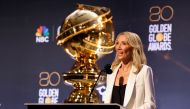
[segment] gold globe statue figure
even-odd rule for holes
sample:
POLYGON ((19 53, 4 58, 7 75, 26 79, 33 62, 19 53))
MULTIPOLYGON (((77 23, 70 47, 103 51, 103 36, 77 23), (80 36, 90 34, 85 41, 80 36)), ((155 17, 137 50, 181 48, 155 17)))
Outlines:
POLYGON ((98 78, 100 71, 97 64, 96 65, 96 61, 105 55, 109 54, 113 52, 114 44, 114 34, 112 20, 112 16, 109 8, 103 7, 93 6, 82 4, 77 4, 77 9, 69 15, 66 18, 64 22, 61 26, 60 34, 56 37, 57 43, 57 45, 62 46, 66 52, 67 53, 75 60, 76 60, 70 71, 67 71, 69 72, 63 74, 63 78, 65 83, 70 85, 73 86, 74 90, 70 93, 69 97, 65 101, 65 103, 99 103, 100 101, 98 94, 94 91, 91 93, 93 87, 95 83, 98 78))

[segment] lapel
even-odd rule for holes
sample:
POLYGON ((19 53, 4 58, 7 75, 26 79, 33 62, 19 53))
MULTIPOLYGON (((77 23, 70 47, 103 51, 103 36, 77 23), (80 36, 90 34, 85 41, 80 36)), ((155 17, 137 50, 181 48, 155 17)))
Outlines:
POLYGON ((125 92, 124 102, 123 105, 124 107, 127 106, 131 97, 134 87, 137 74, 134 73, 137 71, 137 70, 135 66, 133 64, 132 66, 132 70, 131 68, 128 80, 127 85, 125 92))
POLYGON ((121 64, 121 62, 115 69, 111 75, 110 73, 108 80, 109 78, 109 84, 107 85, 109 85, 107 89, 110 91, 108 91, 109 95, 108 98, 109 96, 108 101, 111 102, 112 93, 114 84, 115 82, 115 78, 117 74, 119 67, 120 69, 121 64))

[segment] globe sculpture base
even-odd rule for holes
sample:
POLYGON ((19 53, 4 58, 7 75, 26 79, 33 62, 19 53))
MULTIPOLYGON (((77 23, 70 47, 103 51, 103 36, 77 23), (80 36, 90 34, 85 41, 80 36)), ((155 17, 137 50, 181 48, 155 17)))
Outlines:
POLYGON ((90 95, 89 97, 90 93, 89 89, 92 89, 90 88, 88 89, 74 89, 69 96, 70 97, 63 102, 68 103, 99 103, 100 102, 98 97, 97 94, 98 93, 93 92, 91 95, 91 97, 90 95))
POLYGON ((94 86, 96 81, 97 81, 99 73, 98 67, 96 63, 96 55, 94 54, 88 55, 88 53, 85 53, 85 56, 84 54, 80 54, 80 55, 77 59, 77 60, 73 66, 70 72, 63 74, 63 77, 65 81, 65 83, 74 87, 74 89, 70 94, 68 99, 64 101, 67 103, 100 103, 99 98, 96 92, 95 91, 91 92, 92 91, 92 87, 94 86))

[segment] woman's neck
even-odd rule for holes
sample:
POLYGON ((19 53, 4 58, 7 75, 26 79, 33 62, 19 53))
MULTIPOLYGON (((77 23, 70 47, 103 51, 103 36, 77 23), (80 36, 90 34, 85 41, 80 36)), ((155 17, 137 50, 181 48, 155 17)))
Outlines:
POLYGON ((122 66, 120 67, 124 68, 128 68, 132 65, 132 61, 127 61, 123 62, 122 60, 122 66))
POLYGON ((124 66, 130 63, 132 63, 132 60, 130 59, 125 59, 127 60, 123 60, 122 63, 124 66))

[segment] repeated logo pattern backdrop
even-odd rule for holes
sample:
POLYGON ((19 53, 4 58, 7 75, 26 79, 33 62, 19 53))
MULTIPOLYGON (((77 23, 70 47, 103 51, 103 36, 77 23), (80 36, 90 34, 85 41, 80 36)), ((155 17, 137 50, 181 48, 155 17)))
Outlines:
MULTIPOLYGON (((76 4, 80 3, 92 5, 103 6, 110 8, 112 12, 115 31, 115 35, 123 31, 133 31, 140 35, 143 42, 145 51, 148 59, 148 64, 153 68, 156 94, 156 100, 158 109, 188 109, 190 106, 189 100, 190 94, 190 61, 188 57, 190 55, 189 48, 190 33, 189 32, 190 19, 189 6, 190 2, 186 1, 168 0, 122 0, 118 1, 110 0, 93 1, 81 0, 71 0, 67 1, 60 0, 54 1, 50 0, 32 1, 21 1, 1 1, 0 4, 0 52, 0 109, 26 109, 25 103, 62 103, 68 96, 72 89, 72 87, 65 84, 63 79, 62 74, 68 71, 72 66, 74 61, 64 52, 63 48, 56 45, 55 37, 59 34, 60 26, 68 15, 76 9, 76 4)), ((114 52, 108 56, 104 57, 97 62, 101 70, 104 65, 112 62, 114 58, 114 52)), ((96 86, 96 91, 99 92, 100 98, 104 101, 102 96, 105 90, 105 85, 96 86)))

